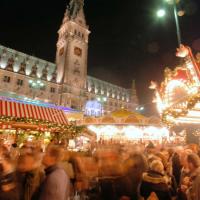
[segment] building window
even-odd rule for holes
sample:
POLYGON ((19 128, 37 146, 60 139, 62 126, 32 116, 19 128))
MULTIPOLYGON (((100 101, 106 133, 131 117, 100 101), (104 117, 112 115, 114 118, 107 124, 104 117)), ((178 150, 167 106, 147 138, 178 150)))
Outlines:
POLYGON ((22 86, 23 84, 23 80, 19 79, 17 81, 17 85, 22 86))
POLYGON ((55 88, 51 87, 50 90, 51 93, 55 93, 55 88))
POLYGON ((8 76, 4 76, 3 81, 9 83, 10 81, 10 77, 8 76))

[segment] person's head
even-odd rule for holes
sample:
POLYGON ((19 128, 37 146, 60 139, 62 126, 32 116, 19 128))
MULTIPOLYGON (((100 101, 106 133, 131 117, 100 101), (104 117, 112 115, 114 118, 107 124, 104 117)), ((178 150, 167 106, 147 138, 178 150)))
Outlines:
POLYGON ((180 155, 180 161, 181 165, 185 168, 183 169, 188 169, 188 164, 187 159, 188 155, 192 153, 193 152, 189 149, 185 149, 180 155))
POLYGON ((197 154, 192 153, 187 156, 188 167, 191 172, 198 168, 199 166, 200 168, 200 159, 197 154))
POLYGON ((150 143, 146 146, 146 151, 148 154, 155 153, 156 149, 153 143, 152 142, 148 142, 150 143))
POLYGON ((153 171, 160 173, 163 173, 164 171, 164 167, 161 161, 159 160, 154 160, 150 165, 150 169, 153 171))
POLYGON ((165 169, 167 168, 167 164, 168 164, 167 160, 163 153, 159 152, 158 151, 155 155, 159 158, 163 165, 165 169))
POLYGON ((35 155, 33 154, 24 154, 19 157, 18 162, 17 169, 21 172, 28 172, 34 170, 37 166, 37 160, 35 155))
POLYGON ((48 147, 46 152, 43 158, 43 161, 42 162, 45 167, 49 167, 54 165, 58 163, 62 160, 63 155, 63 151, 60 147, 53 145, 48 147))

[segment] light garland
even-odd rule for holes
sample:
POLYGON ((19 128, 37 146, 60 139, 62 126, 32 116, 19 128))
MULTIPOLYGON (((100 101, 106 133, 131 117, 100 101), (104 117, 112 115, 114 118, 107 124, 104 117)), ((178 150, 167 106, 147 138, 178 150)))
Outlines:
POLYGON ((187 102, 186 107, 181 109, 179 109, 179 111, 172 109, 174 108, 169 108, 163 111, 162 116, 162 121, 167 124, 170 125, 174 124, 174 122, 173 121, 168 119, 169 117, 176 118, 186 116, 188 114, 189 110, 193 109, 198 102, 200 102, 200 94, 199 94, 192 96, 187 102))
MULTIPOLYGON (((26 124, 37 125, 42 127, 46 127, 50 132, 54 132, 61 138, 74 138, 79 136, 86 128, 85 126, 77 126, 77 125, 73 123, 66 125, 62 125, 41 120, 37 120, 29 118, 21 118, 9 117, 1 116, 0 119, 1 122, 11 123, 14 122, 22 122, 26 124)), ((40 131, 37 132, 45 132, 40 130, 40 131)))

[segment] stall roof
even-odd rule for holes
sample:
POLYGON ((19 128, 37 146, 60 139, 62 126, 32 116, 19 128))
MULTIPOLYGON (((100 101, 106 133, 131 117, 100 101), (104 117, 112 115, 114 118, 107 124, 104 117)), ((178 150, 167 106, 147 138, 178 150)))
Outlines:
POLYGON ((17 118, 23 118, 46 121, 49 122, 60 124, 67 124, 67 120, 65 117, 63 110, 61 110, 53 108, 46 107, 33 105, 31 104, 21 103, 13 101, 5 100, 0 99, 0 116, 10 117, 17 118))

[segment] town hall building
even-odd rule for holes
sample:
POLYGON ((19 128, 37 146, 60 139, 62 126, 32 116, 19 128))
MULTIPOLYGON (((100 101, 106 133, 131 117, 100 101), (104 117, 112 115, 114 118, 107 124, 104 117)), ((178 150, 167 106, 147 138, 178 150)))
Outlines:
POLYGON ((62 23, 58 32, 58 36, 56 56, 56 63, 52 63, 20 52, 0 45, 0 96, 7 96, 17 98, 37 100, 80 110, 84 110, 86 103, 87 102, 95 99, 103 104, 103 112, 106 113, 123 108, 130 110, 134 110, 137 106, 138 103, 134 80, 130 90, 99 79, 89 76, 87 72, 88 46, 90 31, 87 25, 83 9, 84 5, 84 0, 71 0, 66 10, 62 23))

